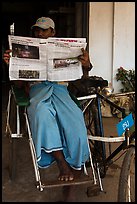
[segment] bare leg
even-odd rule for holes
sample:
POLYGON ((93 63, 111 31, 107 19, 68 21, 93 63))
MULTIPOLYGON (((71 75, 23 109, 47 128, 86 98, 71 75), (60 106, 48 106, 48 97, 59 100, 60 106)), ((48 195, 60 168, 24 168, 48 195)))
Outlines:
POLYGON ((69 181, 74 180, 74 176, 71 168, 68 163, 67 163, 65 159, 62 151, 55 151, 53 152, 52 153, 52 154, 56 160, 57 162, 57 164, 59 168, 60 173, 58 179, 58 180, 65 181, 69 181))

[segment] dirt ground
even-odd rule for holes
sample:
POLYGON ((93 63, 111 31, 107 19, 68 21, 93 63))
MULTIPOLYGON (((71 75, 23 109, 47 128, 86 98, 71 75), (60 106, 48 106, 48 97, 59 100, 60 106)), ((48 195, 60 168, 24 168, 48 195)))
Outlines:
MULTIPOLYGON (((28 139, 15 139, 15 153, 16 157, 15 162, 16 170, 15 179, 10 181, 9 172, 9 151, 11 147, 8 138, 5 134, 6 117, 6 113, 8 88, 7 85, 3 85, 2 88, 3 92, 2 93, 2 202, 56 202, 63 201, 66 195, 64 189, 68 190, 66 189, 69 187, 62 187, 61 185, 57 187, 50 187, 46 188, 41 192, 36 188, 35 181, 35 176, 32 161, 29 145, 28 139)), ((106 176, 102 180, 103 187, 103 191, 96 190, 92 179, 91 183, 83 183, 85 184, 80 183, 73 186, 72 191, 73 197, 67 202, 117 202, 117 197, 119 177, 123 156, 116 161, 108 168, 106 176), (94 192, 92 196, 88 196, 87 192, 88 188, 94 192)), ((118 121, 118 119, 111 117, 105 117, 103 120, 104 123, 105 135, 117 135, 116 130, 116 124, 118 121)), ((56 179, 57 173, 58 175, 58 170, 55 163, 49 168, 43 170, 42 175, 46 178, 52 177, 56 179)), ((116 142, 111 146, 113 151, 117 146, 116 142)), ((108 144, 106 147, 108 151, 108 144)))

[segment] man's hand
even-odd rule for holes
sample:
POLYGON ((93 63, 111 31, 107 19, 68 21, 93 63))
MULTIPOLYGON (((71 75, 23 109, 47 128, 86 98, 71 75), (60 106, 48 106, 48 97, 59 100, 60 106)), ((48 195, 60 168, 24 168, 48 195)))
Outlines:
MULTIPOLYGON (((85 69, 89 69, 90 65, 90 61, 88 52, 86 50, 85 51, 83 47, 82 49, 81 49, 83 54, 78 57, 79 60, 82 64, 83 68, 85 69)), ((89 71, 90 70, 88 70, 88 71, 89 71)))
POLYGON ((10 50, 6 50, 3 56, 4 63, 5 62, 8 66, 10 58, 10 53, 13 51, 9 49, 10 50))
POLYGON ((78 57, 79 60, 82 64, 83 75, 82 78, 87 78, 88 77, 88 73, 92 68, 92 64, 90 63, 89 54, 86 50, 85 51, 83 47, 82 49, 81 49, 83 54, 79 56, 78 57))

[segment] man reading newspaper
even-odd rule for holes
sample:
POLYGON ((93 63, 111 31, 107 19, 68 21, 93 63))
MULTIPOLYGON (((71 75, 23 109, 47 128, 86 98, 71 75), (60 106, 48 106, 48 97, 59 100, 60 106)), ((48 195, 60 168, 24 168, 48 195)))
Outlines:
MULTIPOLYGON (((36 150, 37 161, 40 168, 44 168, 48 167, 55 161, 56 161, 60 172, 58 178, 59 180, 64 181, 69 181, 75 179, 75 172, 80 171, 85 163, 89 157, 89 151, 87 141, 87 132, 82 111, 71 98, 67 89, 66 85, 56 82, 47 80, 41 81, 32 82, 20 81, 15 80, 15 83, 20 87, 27 83, 29 86, 27 90, 30 100, 30 104, 27 109, 28 114, 31 128, 32 136, 36 150)), ((43 39, 47 39, 55 36, 55 26, 54 22, 51 18, 45 17, 40 17, 32 27, 33 37, 43 39)), ((83 77, 87 77, 90 70, 91 70, 92 66, 89 59, 89 55, 86 50, 82 49, 82 54, 78 56, 78 60, 81 62, 82 66, 83 73, 83 77)), ((6 63, 9 64, 10 54, 11 50, 6 50, 3 58, 6 63)), ((23 55, 28 56, 28 53, 23 53, 23 55)), ((56 62, 56 66, 58 66, 59 62, 56 62)))
POLYGON ((81 62, 78 60, 78 56, 82 54, 81 48, 85 49, 87 44, 86 42, 86 38, 60 38, 50 37, 46 39, 36 38, 25 37, 9 35, 9 44, 12 51, 12 55, 10 59, 9 70, 9 76, 10 80, 18 80, 37 81, 41 81, 45 80, 52 81, 71 81, 76 79, 81 78, 82 74, 81 62))

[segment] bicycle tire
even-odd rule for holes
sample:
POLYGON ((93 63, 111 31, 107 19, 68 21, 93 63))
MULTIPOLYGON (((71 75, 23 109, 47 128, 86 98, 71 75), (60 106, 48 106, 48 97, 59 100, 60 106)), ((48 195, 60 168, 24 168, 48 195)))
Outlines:
POLYGON ((118 193, 118 202, 135 202, 135 148, 136 147, 132 146, 127 150, 127 152, 123 160, 122 166, 120 174, 119 184, 118 193), (128 179, 130 179, 130 185, 129 187, 128 179), (128 195, 128 190, 130 190, 129 194, 128 195))
MULTIPOLYGON (((84 114, 85 121, 88 133, 89 134, 91 134, 93 136, 97 135, 101 135, 101 128, 99 122, 99 116, 97 105, 95 99, 92 104, 88 107, 84 114)), ((103 152, 105 151, 105 147, 103 143, 104 142, 94 141, 89 140, 89 145, 92 153, 93 159, 94 160, 95 160, 94 164, 98 163, 99 165, 100 170, 100 174, 101 178, 104 178, 106 174, 106 168, 103 162, 105 155, 103 157, 103 152)), ((97 168, 96 166, 95 170, 97 168)))

